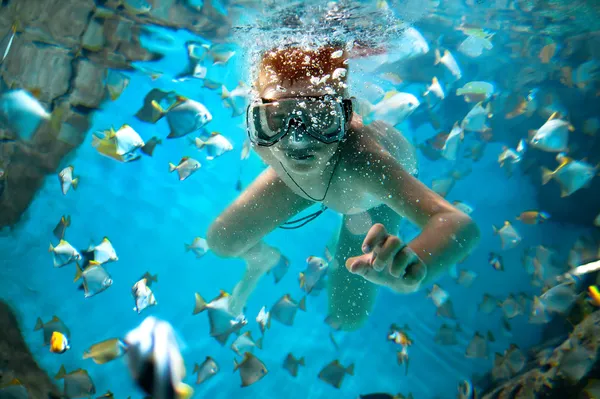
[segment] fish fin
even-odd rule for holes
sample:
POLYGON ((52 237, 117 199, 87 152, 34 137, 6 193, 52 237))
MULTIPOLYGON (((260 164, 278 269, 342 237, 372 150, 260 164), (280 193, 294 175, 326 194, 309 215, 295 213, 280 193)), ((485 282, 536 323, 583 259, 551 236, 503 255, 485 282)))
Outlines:
POLYGON ((60 131, 62 124, 63 117, 65 113, 65 107, 63 106, 57 106, 52 112, 50 119, 50 126, 53 132, 57 133, 60 132, 60 131))
POLYGON ((492 225, 493 229, 494 236, 495 235, 497 235, 499 231, 499 229, 494 225, 492 225))
POLYGON ((262 336, 255 341, 256 346, 260 349, 262 349, 263 345, 263 339, 264 337, 262 336))
POLYGON ((200 369, 200 367, 198 363, 195 363, 194 365, 193 374, 197 373, 200 369))
POLYGON ((171 163, 169 163, 169 172, 171 173, 177 169, 177 166, 171 163))
POLYGON ((66 370, 64 366, 65 365, 61 365, 61 366, 58 372, 55 376, 54 378, 57 380, 63 379, 66 374, 66 370))
POLYGON ((304 366, 305 366, 305 357, 300 357, 302 358, 298 359, 298 364, 304 366))
POLYGON ((552 179, 554 172, 553 172, 546 168, 542 166, 542 184, 544 185, 546 184, 552 179))
POLYGON ((186 252, 189 252, 190 251, 192 246, 190 245, 192 244, 185 244, 184 242, 184 247, 186 252))
POLYGON ((49 249, 48 251, 50 252, 54 252, 54 248, 55 248, 50 242, 49 249))
POLYGON ((573 132, 575 129, 572 124, 569 123, 568 127, 569 131, 573 132))
POLYGON ((306 296, 304 296, 300 301, 298 305, 298 308, 303 311, 306 311, 306 296))
POLYGON ((350 366, 346 368, 345 372, 352 376, 354 375, 354 364, 351 364, 350 366))
POLYGON ((196 138, 194 141, 194 142, 196 146, 199 150, 205 147, 206 144, 207 143, 199 138, 196 138))
POLYGON ((193 313, 193 315, 203 312, 206 308, 207 304, 204 299, 203 299, 199 293, 195 293, 195 307, 193 313))
MULTIPOLYGON (((76 263, 76 273, 73 282, 75 282, 79 280, 82 276, 82 270, 78 263, 76 263)), ((90 261, 90 265, 92 262, 93 261, 90 261)))
POLYGON ((221 99, 224 100, 230 97, 230 93, 224 85, 222 85, 221 89, 222 87, 221 99))
POLYGON ((234 359, 234 372, 239 368, 240 364, 240 362, 239 364, 235 358, 234 359))
POLYGON ((560 116, 560 115, 557 111, 555 112, 549 117, 548 121, 559 118, 560 116))
POLYGON ((34 328, 34 331, 37 331, 43 328, 43 323, 42 319, 38 317, 36 324, 34 328))
MULTIPOLYGON (((157 111, 159 112, 161 117, 167 112, 163 109, 163 108, 156 100, 152 100, 151 102, 151 106, 157 111)), ((177 100, 179 101, 179 97, 177 100)))
POLYGON ((305 281, 304 277, 304 273, 302 272, 300 272, 299 275, 299 280, 300 288, 303 288, 304 286, 305 281))
POLYGON ((72 180, 72 185, 73 189, 75 189, 76 190, 78 186, 79 181, 79 177, 76 178, 72 180))
POLYGON ((191 398, 194 392, 193 388, 187 384, 183 383, 179 383, 175 389, 176 393, 176 398, 179 399, 187 399, 191 398))
POLYGON ((438 65, 441 61, 441 57, 439 49, 436 49, 435 52, 435 58, 434 65, 438 65))

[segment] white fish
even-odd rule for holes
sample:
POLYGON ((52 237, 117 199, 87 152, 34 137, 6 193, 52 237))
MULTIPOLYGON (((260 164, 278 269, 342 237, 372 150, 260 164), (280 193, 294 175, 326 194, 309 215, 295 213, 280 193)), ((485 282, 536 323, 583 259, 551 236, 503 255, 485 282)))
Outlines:
POLYGON ((464 132, 462 128, 456 122, 447 138, 442 149, 441 153, 443 157, 447 159, 452 161, 456 160, 460 144, 464 138, 464 132))
POLYGON ((183 157, 177 166, 169 162, 169 172, 171 173, 178 170, 179 180, 181 181, 185 180, 192 174, 196 172, 201 166, 200 162, 192 158, 187 157, 183 157))
POLYGON ((127 346, 126 357, 131 376, 138 385, 147 394, 156 399, 181 398, 188 398, 192 396, 194 390, 182 382, 186 374, 185 366, 173 328, 169 323, 149 316, 141 324, 126 335, 124 341, 127 346))
POLYGON ((76 264, 76 273, 74 281, 76 281, 83 277, 82 288, 85 294, 85 298, 88 298, 104 291, 112 285, 113 281, 111 277, 105 269, 101 265, 94 261, 90 261, 88 266, 84 271, 76 264))
POLYGON ((529 323, 534 324, 544 324, 550 321, 546 308, 543 302, 539 297, 535 296, 533 302, 531 310, 529 317, 529 323))
POLYGON ((493 45, 489 39, 489 38, 477 36, 469 36, 461 42, 458 47, 458 51, 467 56, 472 58, 476 58, 482 55, 484 50, 491 50, 493 47, 493 45))
POLYGON ((125 124, 115 132, 113 128, 105 135, 105 138, 114 140, 116 147, 116 154, 122 156, 129 154, 145 145, 145 143, 138 133, 130 126, 125 124))
POLYGON ((434 284, 431 290, 428 290, 427 295, 428 298, 431 298, 435 305, 438 308, 444 305, 449 299, 449 294, 438 285, 434 284))
POLYGON ((54 267, 62 267, 70 263, 80 261, 82 258, 79 252, 70 244, 64 240, 60 240, 59 244, 55 247, 50 244, 49 251, 53 254, 54 262, 54 267))
POLYGON ((219 366, 213 358, 208 355, 205 360, 201 365, 195 364, 194 368, 193 373, 198 373, 196 381, 196 385, 201 384, 211 378, 219 372, 220 370, 219 366))
POLYGON ((52 124, 53 130, 58 131, 62 109, 57 107, 55 112, 51 114, 46 111, 39 101, 25 90, 20 89, 8 91, 0 95, 0 128, 9 130, 17 134, 22 140, 30 139, 32 135, 37 129, 43 121, 48 121, 52 119, 52 124))
POLYGON ((262 337, 255 341, 253 339, 250 331, 246 331, 245 333, 238 336, 234 341, 231 346, 231 348, 238 356, 242 356, 243 352, 251 351, 255 346, 262 350, 262 337))
POLYGON ((389 45, 386 63, 393 63, 401 60, 406 61, 428 53, 430 49, 429 45, 424 37, 418 30, 411 26, 410 26, 404 30, 397 41, 392 41, 389 45))
POLYGON ((247 107, 250 96, 252 92, 251 87, 247 85, 243 82, 239 82, 237 86, 231 91, 228 91, 226 87, 222 85, 221 92, 221 97, 224 107, 232 109, 232 117, 236 117, 243 114, 247 107))
POLYGON ((167 138, 178 138, 194 132, 200 129, 212 120, 212 115, 204 105, 196 101, 180 96, 177 97, 178 104, 165 111, 157 101, 152 101, 152 105, 161 115, 165 115, 170 128, 170 132, 167 138))
POLYGON ((230 310, 230 295, 222 290, 219 295, 211 301, 207 303, 197 292, 195 295, 195 308, 193 314, 197 314, 207 310, 209 319, 210 329, 210 335, 216 339, 220 343, 224 345, 231 334, 238 331, 246 325, 247 321, 243 314, 237 315, 232 314, 230 310))
POLYGON ((217 132, 213 132, 211 136, 205 141, 199 138, 195 138, 195 145, 199 150, 206 149, 207 153, 206 160, 212 160, 220 156, 229 151, 233 150, 233 147, 229 140, 217 132))
POLYGON ((58 176, 59 177, 59 181, 61 185, 61 190, 64 196, 68 192, 70 188, 76 189, 78 185, 79 178, 74 178, 73 174, 74 170, 74 166, 68 166, 61 171, 58 176))
POLYGON ((558 119, 557 113, 553 113, 544 125, 537 130, 529 133, 534 133, 530 141, 532 146, 544 151, 551 152, 559 152, 566 151, 568 147, 569 132, 574 130, 573 126, 568 122, 558 119))
POLYGON ((456 80, 460 80, 462 77, 462 73, 461 69, 452 54, 447 50, 444 51, 444 55, 442 56, 437 48, 435 51, 435 65, 440 63, 444 65, 454 78, 456 80))
POLYGON ((427 86, 427 90, 423 93, 423 96, 427 96, 431 93, 435 95, 438 99, 443 100, 445 97, 445 93, 443 88, 440 84, 437 78, 438 77, 434 77, 433 76, 431 85, 427 86))
POLYGON ((310 293, 313 289, 321 280, 327 273, 328 267, 328 263, 324 259, 314 256, 309 256, 306 261, 307 263, 307 267, 304 272, 299 273, 300 288, 307 293, 310 293))
POLYGON ((543 174, 542 179, 542 183, 545 184, 553 179, 557 181, 561 189, 561 197, 569 196, 580 189, 588 186, 593 178, 599 172, 599 165, 595 167, 583 161, 576 161, 560 154, 556 157, 560 164, 555 171, 551 171, 544 167, 542 167, 543 174))
POLYGON ((135 307, 132 309, 139 314, 145 309, 149 307, 157 305, 158 303, 155 298, 153 291, 151 290, 149 286, 153 281, 156 282, 157 280, 155 276, 153 277, 148 273, 133 285, 132 290, 132 294, 134 298, 135 302, 135 307))
POLYGON ((185 248, 186 252, 191 250, 195 254, 197 258, 201 258, 206 254, 209 249, 207 242, 204 238, 198 237, 196 237, 191 244, 185 244, 185 248))
POLYGON ((101 243, 97 246, 93 247, 94 257, 94 261, 98 262, 99 264, 103 264, 107 262, 116 261, 119 259, 114 248, 108 238, 105 236, 101 243))
POLYGON ((258 324, 262 334, 264 334, 265 330, 269 328, 270 328, 271 324, 270 312, 267 312, 265 306, 263 306, 259 312, 259 313, 256 318, 256 321, 258 324))
POLYGON ((540 299, 544 304, 546 311, 559 313, 563 314, 567 312, 574 303, 577 298, 577 293, 575 284, 571 280, 551 288, 545 292, 540 297, 540 299))
POLYGON ((489 102, 485 108, 483 107, 481 102, 479 102, 469 111, 463 120, 461 124, 462 128, 466 131, 481 132, 485 132, 489 130, 489 128, 486 123, 491 111, 489 102))
POLYGON ((407 118, 419 107, 420 103, 418 99, 413 94, 393 91, 391 91, 386 94, 382 100, 375 105, 371 107, 368 116, 365 120, 365 123, 369 123, 375 120, 381 120, 394 126, 402 122, 407 118))
POLYGON ((522 238, 517 230, 511 225, 509 221, 505 221, 503 226, 500 229, 493 225, 493 230, 495 235, 499 235, 501 240, 502 245, 502 249, 511 249, 517 246, 522 240, 522 238))

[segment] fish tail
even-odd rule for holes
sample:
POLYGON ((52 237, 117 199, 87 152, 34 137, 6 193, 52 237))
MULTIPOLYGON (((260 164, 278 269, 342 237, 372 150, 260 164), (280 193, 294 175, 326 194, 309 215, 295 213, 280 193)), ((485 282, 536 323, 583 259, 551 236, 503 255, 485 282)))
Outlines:
POLYGON ((206 144, 206 142, 199 138, 196 138, 194 141, 194 142, 198 149, 202 149, 206 144))
POLYGON ((494 236, 495 235, 497 235, 499 231, 499 229, 494 225, 492 225, 493 229, 494 236))
POLYGON ((298 361, 298 365, 299 364, 303 366, 305 366, 305 357, 301 357, 298 361))
POLYGON ((224 85, 222 85, 222 89, 221 98, 223 100, 230 98, 231 96, 230 92, 227 89, 224 85))
POLYGON ((198 372, 200 369, 200 367, 198 363, 195 363, 194 365, 193 374, 198 372))
POLYGON ((76 263, 76 273, 73 282, 75 282, 79 280, 82 276, 82 270, 78 263, 76 263))
POLYGON ((67 227, 71 226, 71 216, 69 215, 68 214, 65 218, 65 224, 64 222, 65 227, 67 227))
POLYGON ((263 345, 263 338, 265 337, 261 337, 255 341, 256 346, 260 349, 262 349, 263 345))
POLYGON ((202 312, 206 309, 207 305, 206 301, 203 299, 199 293, 195 293, 195 307, 193 313, 194 315, 202 312))
POLYGON ((192 246, 189 244, 185 244, 184 242, 184 247, 186 252, 189 252, 190 251, 192 246))
POLYGON ((48 251, 50 252, 54 252, 54 247, 50 242, 49 249, 48 251))
POLYGON ((441 55, 439 49, 436 49, 435 52, 435 60, 434 65, 438 65, 441 61, 441 55))
POLYGON ((58 372, 55 376, 54 378, 57 380, 63 379, 66 374, 66 370, 64 366, 65 365, 61 365, 61 366, 58 372))
POLYGON ((347 373, 352 376, 354 375, 354 364, 352 364, 347 368, 346 369, 346 373, 347 373))
POLYGON ((193 388, 190 386, 184 383, 179 383, 176 389, 175 390, 177 399, 187 399, 191 398, 194 392, 193 388))
POLYGON ((301 272, 299 274, 299 280, 300 288, 302 289, 304 286, 305 281, 304 274, 305 273, 301 272))
POLYGON ((34 331, 37 331, 43 328, 43 323, 42 319, 38 317, 36 324, 34 328, 34 331))
POLYGON ((169 172, 171 173, 177 169, 177 166, 171 163, 169 163, 169 172))
POLYGON ((235 358, 234 359, 234 372, 239 368, 239 364, 235 358))
POLYGON ((79 181, 79 177, 76 178, 72 180, 72 185, 73 189, 75 189, 76 190, 78 186, 79 181))
POLYGON ((300 301, 298 305, 298 308, 303 311, 306 311, 306 296, 304 296, 300 301))
POLYGON ((542 184, 544 185, 548 183, 552 178, 554 173, 548 169, 542 166, 542 184))

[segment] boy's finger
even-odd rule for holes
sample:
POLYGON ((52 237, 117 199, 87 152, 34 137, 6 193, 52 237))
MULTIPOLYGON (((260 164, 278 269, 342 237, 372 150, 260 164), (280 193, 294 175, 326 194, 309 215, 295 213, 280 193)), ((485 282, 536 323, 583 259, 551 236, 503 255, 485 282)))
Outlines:
POLYGON ((373 252, 374 260, 372 263, 373 267, 376 271, 381 271, 389 264, 393 261, 396 254, 402 248, 403 244, 399 237, 389 234, 379 249, 375 249, 373 252))
POLYGON ((368 255, 359 255, 361 256, 352 257, 347 259, 345 265, 348 271, 356 274, 363 268, 367 267, 371 267, 369 259, 371 257, 368 255))
POLYGON ((407 265, 408 265, 415 260, 416 256, 414 254, 407 246, 403 244, 403 247, 400 248, 395 255, 390 265, 390 273, 393 277, 398 278, 404 275, 407 265))
POLYGON ((388 234, 385 228, 382 223, 378 223, 373 225, 367 234, 363 242, 362 249, 364 253, 368 253, 372 251, 375 247, 375 246, 383 244, 383 242, 388 235, 388 234))

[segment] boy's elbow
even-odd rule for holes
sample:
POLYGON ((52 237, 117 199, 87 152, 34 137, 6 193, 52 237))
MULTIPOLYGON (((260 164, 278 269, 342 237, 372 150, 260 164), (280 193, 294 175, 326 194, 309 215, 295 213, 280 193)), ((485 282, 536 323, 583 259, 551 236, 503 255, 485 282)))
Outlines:
POLYGON ((480 229, 471 217, 461 212, 459 219, 460 229, 462 233, 461 235, 466 242, 470 249, 474 248, 480 240, 480 229))
POLYGON ((236 248, 234 244, 231 236, 224 225, 217 220, 210 225, 206 235, 206 239, 208 246, 215 255, 224 258, 230 258, 237 257, 242 253, 241 248, 236 248))

